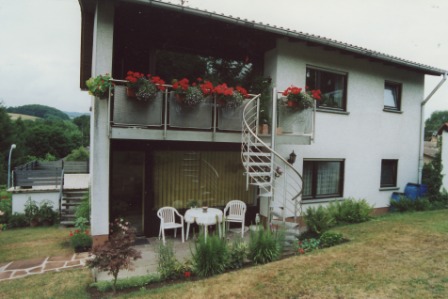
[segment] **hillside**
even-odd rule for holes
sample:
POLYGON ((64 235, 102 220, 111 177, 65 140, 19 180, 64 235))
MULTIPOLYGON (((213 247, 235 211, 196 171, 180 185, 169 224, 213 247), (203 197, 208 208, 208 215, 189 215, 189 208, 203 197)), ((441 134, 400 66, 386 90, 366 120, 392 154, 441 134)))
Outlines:
POLYGON ((14 121, 20 118, 23 120, 32 120, 41 119, 38 117, 29 115, 14 113, 8 113, 9 117, 10 115, 11 120, 15 120, 14 121))
POLYGON ((12 113, 33 116, 45 119, 56 118, 64 120, 70 120, 69 116, 63 112, 55 108, 43 105, 35 104, 26 105, 15 107, 9 107, 6 109, 8 113, 12 113))

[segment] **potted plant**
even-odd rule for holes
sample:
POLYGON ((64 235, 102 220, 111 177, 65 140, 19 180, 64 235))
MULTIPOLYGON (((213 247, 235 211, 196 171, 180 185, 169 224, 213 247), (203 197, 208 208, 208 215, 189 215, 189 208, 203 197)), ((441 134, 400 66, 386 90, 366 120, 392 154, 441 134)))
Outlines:
POLYGON ((302 110, 313 107, 314 103, 314 100, 321 100, 321 90, 308 90, 304 91, 300 88, 293 85, 289 87, 281 94, 286 97, 287 106, 292 108, 296 108, 302 110))
POLYGON ((40 223, 44 226, 48 226, 53 225, 54 221, 55 221, 56 215, 53 209, 53 203, 50 201, 46 200, 42 202, 41 203, 38 212, 38 216, 40 223))
POLYGON ((152 76, 148 73, 146 76, 142 73, 138 72, 128 71, 125 80, 127 80, 127 94, 128 98, 137 98, 138 100, 145 101, 152 99, 156 97, 158 91, 164 91, 166 87, 164 85, 165 81, 158 76, 152 76))
POLYGON ((214 88, 214 92, 217 98, 217 102, 220 107, 231 108, 235 108, 241 105, 243 101, 248 95, 247 90, 240 86, 235 87, 237 88, 228 87, 226 83, 218 85, 214 88))
POLYGON ((89 92, 89 94, 99 98, 104 99, 108 98, 109 89, 113 88, 113 85, 111 81, 110 82, 111 77, 108 73, 104 75, 97 75, 99 76, 89 78, 86 82, 89 92))
POLYGON ((38 220, 38 216, 39 208, 37 205, 36 201, 32 200, 30 196, 29 198, 25 204, 25 214, 27 221, 31 227, 33 227, 37 226, 39 222, 38 220))
POLYGON ((173 80, 172 84, 174 93, 176 97, 177 102, 186 106, 193 107, 197 105, 203 101, 207 95, 211 94, 212 86, 210 82, 206 81, 208 83, 201 83, 203 79, 199 78, 196 83, 190 84, 188 78, 184 78, 180 80, 173 80))

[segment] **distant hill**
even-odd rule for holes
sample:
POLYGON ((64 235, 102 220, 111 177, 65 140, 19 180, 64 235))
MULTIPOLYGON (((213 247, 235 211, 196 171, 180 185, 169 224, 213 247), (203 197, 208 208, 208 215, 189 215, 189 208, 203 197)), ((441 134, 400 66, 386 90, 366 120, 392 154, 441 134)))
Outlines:
POLYGON ((6 109, 8 113, 13 113, 26 115, 33 116, 46 119, 52 118, 56 118, 64 120, 70 120, 69 116, 65 113, 55 108, 43 105, 35 104, 26 105, 15 107, 9 107, 6 109))
POLYGON ((64 113, 68 115, 71 118, 69 119, 73 119, 80 116, 85 115, 90 115, 89 113, 73 112, 68 112, 64 111, 64 113))
POLYGON ((16 120, 20 118, 23 120, 33 120, 40 119, 39 117, 33 116, 22 114, 12 113, 8 113, 9 117, 10 115, 11 120, 16 120))

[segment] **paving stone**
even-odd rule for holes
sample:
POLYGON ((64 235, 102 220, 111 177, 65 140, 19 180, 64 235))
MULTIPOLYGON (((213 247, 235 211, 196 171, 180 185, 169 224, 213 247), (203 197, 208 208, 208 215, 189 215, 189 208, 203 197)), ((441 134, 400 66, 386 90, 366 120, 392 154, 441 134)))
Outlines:
POLYGON ((30 273, 38 273, 42 272, 43 267, 38 267, 33 269, 28 271, 30 273))
POLYGON ((89 257, 89 252, 81 252, 83 253, 78 253, 74 255, 73 259, 85 259, 89 257))
POLYGON ((75 261, 71 261, 66 263, 66 267, 70 267, 78 265, 82 265, 81 264, 79 260, 75 261))
POLYGON ((7 265, 9 263, 0 263, 0 268, 1 268, 7 265))
POLYGON ((18 271, 16 271, 13 276, 14 277, 22 276, 27 275, 27 272, 22 270, 18 271))
POLYGON ((10 271, 7 271, 9 272, 0 272, 0 280, 5 279, 6 279, 10 278, 12 273, 14 272, 10 271))
POLYGON ((39 258, 38 259, 34 259, 19 261, 12 262, 5 270, 15 270, 26 269, 36 267, 41 265, 45 260, 46 259, 39 258))
POLYGON ((45 266, 44 270, 47 271, 47 270, 59 268, 64 267, 65 263, 66 262, 62 261, 60 262, 47 262, 45 265, 45 266))
POLYGON ((55 261, 67 261, 71 260, 73 255, 66 255, 64 256, 60 256, 50 257, 49 256, 48 261, 54 262, 55 261))

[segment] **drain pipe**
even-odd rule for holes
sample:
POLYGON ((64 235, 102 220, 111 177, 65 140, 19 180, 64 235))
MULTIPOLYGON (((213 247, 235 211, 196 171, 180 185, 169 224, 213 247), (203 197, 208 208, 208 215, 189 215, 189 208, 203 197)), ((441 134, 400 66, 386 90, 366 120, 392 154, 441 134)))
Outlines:
POLYGON ((448 73, 444 73, 442 79, 438 84, 431 92, 423 101, 421 104, 420 127, 420 134, 419 155, 418 176, 418 183, 421 184, 422 182, 422 174, 423 166, 424 162, 423 162, 424 140, 424 129, 425 125, 424 112, 425 105, 432 97, 442 85, 443 85, 447 78, 448 73))

